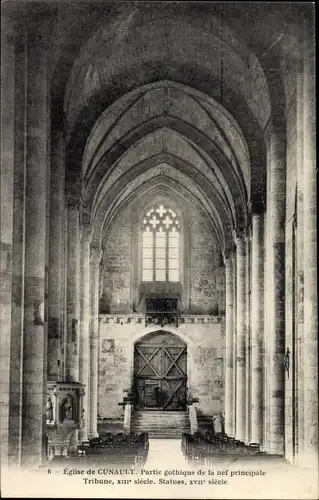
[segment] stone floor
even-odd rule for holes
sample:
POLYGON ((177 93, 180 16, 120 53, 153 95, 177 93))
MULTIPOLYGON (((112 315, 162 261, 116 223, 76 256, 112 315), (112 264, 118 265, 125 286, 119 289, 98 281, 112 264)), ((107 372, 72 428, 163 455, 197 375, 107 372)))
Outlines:
POLYGON ((183 468, 188 467, 184 456, 181 450, 181 439, 149 439, 149 450, 147 460, 145 465, 145 469, 157 467, 160 468, 172 468, 181 467, 183 468))
MULTIPOLYGON (((181 451, 181 439, 150 439, 148 457, 144 467, 145 471, 161 471, 160 475, 155 476, 156 486, 154 490, 155 495, 148 498, 199 498, 242 499, 246 498, 273 499, 295 499, 317 499, 317 486, 314 475, 314 471, 302 469, 288 463, 279 457, 270 456, 242 458, 231 454, 216 456, 209 467, 204 467, 198 464, 189 464, 181 451)), ((142 477, 155 477, 151 474, 143 473, 142 477)), ((144 488, 139 493, 144 499, 144 488)), ((149 495, 152 490, 148 490, 149 495)))
MULTIPOLYGON (((92 464, 65 464, 61 469, 53 467, 49 474, 45 468, 38 470, 36 476, 17 471, 6 477, 7 486, 14 488, 14 493, 6 496, 25 497, 25 485, 28 484, 28 496, 34 498, 46 497, 52 493, 55 498, 135 498, 160 499, 165 498, 188 499, 263 499, 268 500, 279 499, 286 500, 290 499, 309 500, 318 499, 318 487, 314 471, 302 469, 271 457, 242 459, 230 454, 215 456, 208 467, 204 467, 199 464, 190 465, 181 452, 181 439, 150 439, 148 456, 141 470, 129 471, 116 476, 107 472, 108 464, 106 460, 95 467, 95 474, 88 474, 87 470, 92 468, 92 464), (84 476, 78 473, 78 469, 84 469, 84 476), (72 475, 65 474, 65 470, 71 471, 72 475)), ((123 463, 119 468, 126 467, 123 463)))

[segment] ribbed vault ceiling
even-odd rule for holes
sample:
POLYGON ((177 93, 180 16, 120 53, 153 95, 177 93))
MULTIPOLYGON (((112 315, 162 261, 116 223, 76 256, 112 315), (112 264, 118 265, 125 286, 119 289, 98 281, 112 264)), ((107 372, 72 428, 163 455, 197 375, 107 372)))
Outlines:
POLYGON ((103 228, 111 205, 113 215, 118 210, 118 206, 141 186, 145 189, 150 182, 159 176, 159 171, 165 164, 165 177, 179 189, 183 188, 194 192, 204 208, 204 200, 208 200, 210 208, 206 208, 212 219, 221 243, 227 241, 227 234, 232 228, 245 225, 247 200, 250 190, 250 167, 249 154, 245 139, 238 125, 231 115, 212 99, 180 84, 164 81, 137 89, 122 98, 104 112, 96 122, 87 141, 82 163, 83 193, 84 211, 88 220, 95 220, 96 238, 103 228))
POLYGON ((263 198, 265 191, 265 155, 264 132, 271 113, 271 103, 266 78, 258 59, 224 22, 212 16, 191 14, 191 8, 174 4, 155 4, 140 2, 131 5, 125 4, 99 26, 96 31, 83 46, 74 62, 65 90, 64 107, 67 131, 66 182, 69 193, 83 198, 84 220, 94 224, 94 240, 100 241, 119 211, 138 196, 142 198, 157 187, 190 200, 201 209, 221 247, 226 247, 231 243, 233 228, 243 228, 247 221, 247 204, 254 198, 263 198))

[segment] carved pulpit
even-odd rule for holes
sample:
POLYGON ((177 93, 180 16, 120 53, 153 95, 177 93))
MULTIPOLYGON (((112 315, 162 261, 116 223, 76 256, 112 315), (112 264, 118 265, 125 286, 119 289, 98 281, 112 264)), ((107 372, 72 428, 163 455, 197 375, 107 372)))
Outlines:
POLYGON ((63 456, 77 454, 77 431, 82 425, 81 419, 84 411, 83 404, 84 386, 76 382, 59 382, 49 381, 47 384, 46 407, 46 421, 48 440, 48 451, 47 453, 49 460, 58 455, 63 456))

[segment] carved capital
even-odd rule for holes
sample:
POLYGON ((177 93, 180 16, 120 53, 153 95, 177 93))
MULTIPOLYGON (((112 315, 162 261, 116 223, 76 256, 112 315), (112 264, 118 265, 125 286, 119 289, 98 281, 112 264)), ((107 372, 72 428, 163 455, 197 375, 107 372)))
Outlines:
POLYGON ((248 204, 248 209, 250 216, 250 218, 256 215, 260 216, 264 214, 265 213, 266 205, 264 198, 265 197, 259 196, 250 200, 248 204))
POLYGON ((246 242, 251 240, 251 226, 247 227, 246 226, 244 233, 244 237, 246 242))
POLYGON ((90 212, 85 204, 82 204, 81 211, 81 223, 84 224, 90 224, 90 220, 91 220, 90 216, 90 212))
POLYGON ((100 246, 94 245, 91 244, 91 251, 90 255, 91 263, 94 265, 100 265, 103 253, 103 252, 100 246))
POLYGON ((245 232, 244 230, 240 228, 235 228, 233 232, 233 239, 235 243, 236 246, 243 243, 245 238, 245 232))
POLYGON ((79 198, 70 194, 67 194, 66 197, 67 205, 69 210, 76 210, 81 211, 82 209, 82 200, 79 198))
POLYGON ((81 232, 82 242, 85 244, 90 244, 92 237, 93 232, 93 228, 91 224, 82 224, 81 227, 81 232))
POLYGON ((224 251, 222 252, 223 262, 225 266, 229 263, 231 262, 234 251, 234 246, 233 244, 229 244, 229 245, 225 247, 224 251))

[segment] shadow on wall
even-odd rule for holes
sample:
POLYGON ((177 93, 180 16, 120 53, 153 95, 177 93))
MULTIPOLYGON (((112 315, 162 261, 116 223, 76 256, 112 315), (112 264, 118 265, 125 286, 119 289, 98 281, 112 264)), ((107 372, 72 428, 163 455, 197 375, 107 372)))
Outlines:
POLYGON ((107 296, 105 292, 104 291, 101 297, 100 296, 99 306, 99 310, 100 314, 110 314, 110 309, 111 301, 109 297, 107 296))
POLYGON ((119 298, 118 300, 112 300, 112 293, 103 292, 102 297, 101 295, 99 306, 99 310, 100 314, 128 314, 132 312, 132 308, 130 304, 127 300, 123 301, 119 298))

